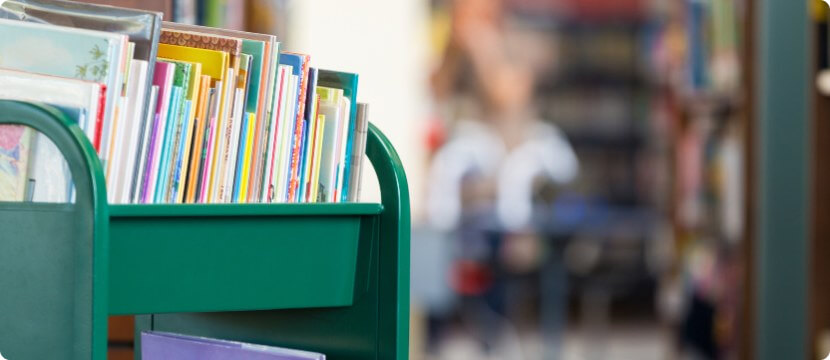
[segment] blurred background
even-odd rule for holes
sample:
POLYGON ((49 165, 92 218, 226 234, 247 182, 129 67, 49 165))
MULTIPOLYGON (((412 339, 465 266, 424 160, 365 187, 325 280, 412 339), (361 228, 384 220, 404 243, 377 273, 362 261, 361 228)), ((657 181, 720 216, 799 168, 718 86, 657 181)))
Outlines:
MULTIPOLYGON (((413 359, 752 359, 752 219, 753 165, 755 2, 751 0, 269 0, 135 0, 116 3, 165 11, 174 21, 276 34, 286 50, 311 54, 313 66, 359 73, 359 101, 370 104, 370 118, 397 146, 409 179, 413 213, 411 352, 413 359)), ((811 0, 815 29, 826 32, 826 14, 821 0, 811 0)), ((362 201, 378 200, 378 191, 367 183, 362 201)))

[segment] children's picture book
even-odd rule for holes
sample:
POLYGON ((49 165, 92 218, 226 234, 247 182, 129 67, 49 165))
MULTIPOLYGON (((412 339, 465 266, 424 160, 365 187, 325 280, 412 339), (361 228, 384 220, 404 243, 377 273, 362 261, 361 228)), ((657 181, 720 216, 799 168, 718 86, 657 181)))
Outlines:
MULTIPOLYGON (((106 84, 107 90, 104 120, 112 119, 115 115, 116 103, 123 84, 122 76, 127 36, 114 33, 0 19, 0 39, 4 39, 0 44, 0 67, 10 69, 92 81, 106 84), (57 57, 60 61, 54 61, 57 57)), ((107 143, 101 139, 106 122, 96 130, 94 145, 107 143)))

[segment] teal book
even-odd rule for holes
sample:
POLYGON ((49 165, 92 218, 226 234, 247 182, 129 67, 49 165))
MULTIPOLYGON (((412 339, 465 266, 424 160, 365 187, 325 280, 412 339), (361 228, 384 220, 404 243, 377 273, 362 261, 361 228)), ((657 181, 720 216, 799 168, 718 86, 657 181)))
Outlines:
POLYGON ((175 127, 174 125, 177 121, 176 116, 179 112, 184 94, 182 87, 178 86, 173 86, 170 99, 170 105, 165 126, 165 136, 162 140, 161 157, 160 155, 161 162, 156 175, 157 179, 157 186, 153 195, 154 203, 163 203, 166 192, 166 183, 169 178, 169 165, 170 159, 169 155, 171 151, 173 134, 175 127))
MULTIPOLYGON (((357 74, 320 69, 318 73, 318 86, 333 88, 343 90, 343 96, 350 100, 350 107, 347 130, 347 138, 345 158, 340 160, 347 162, 351 159, 354 140, 354 133, 356 124, 357 108, 357 98, 358 78, 357 74)), ((344 173, 342 177, 343 179, 340 189, 334 190, 340 192, 340 198, 344 203, 349 197, 350 175, 351 170, 349 166, 343 166, 342 170, 344 173)))
POLYGON ((174 75, 173 85, 182 88, 182 96, 175 105, 178 106, 175 116, 175 123, 172 124, 172 132, 168 133, 165 141, 171 143, 168 151, 163 153, 162 169, 167 172, 161 184, 164 191, 164 198, 169 200, 176 180, 176 175, 175 166, 179 161, 179 157, 184 153, 181 151, 184 144, 182 134, 187 134, 189 118, 189 107, 186 106, 187 101, 186 97, 189 91, 190 79, 193 67, 193 63, 178 61, 162 60, 176 65, 176 69, 174 75))
POLYGON ((259 114, 259 109, 257 109, 260 97, 260 92, 264 92, 261 87, 263 67, 263 57, 265 49, 265 43, 261 41, 243 39, 242 52, 245 54, 251 55, 252 59, 251 65, 249 68, 250 81, 248 82, 249 88, 246 104, 246 111, 259 114))
MULTIPOLYGON (((121 66, 127 62, 123 58, 126 53, 124 48, 127 43, 126 35, 98 31, 0 19, 0 68, 10 69, 98 82, 106 85, 106 100, 103 119, 112 119, 120 90, 123 84, 121 66)), ((95 139, 91 139, 96 148, 100 150, 102 124, 95 124, 95 139)))

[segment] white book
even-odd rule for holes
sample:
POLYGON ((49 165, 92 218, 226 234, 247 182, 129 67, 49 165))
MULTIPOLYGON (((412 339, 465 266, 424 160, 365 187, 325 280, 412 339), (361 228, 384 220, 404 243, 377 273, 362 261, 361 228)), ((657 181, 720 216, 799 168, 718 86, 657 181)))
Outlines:
POLYGON ((226 168, 225 189, 222 200, 227 203, 231 202, 235 202, 232 196, 234 187, 237 164, 238 153, 240 150, 239 145, 241 130, 244 123, 243 119, 245 106, 244 102, 245 98, 244 89, 238 88, 236 90, 234 109, 234 121, 232 133, 230 139, 227 163, 226 168))
POLYGON ((231 115, 231 111, 234 103, 235 87, 236 82, 233 68, 228 68, 226 74, 226 79, 228 79, 224 85, 224 103, 220 120, 217 124, 217 128, 218 134, 216 151, 214 157, 213 190, 210 202, 221 203, 224 193, 224 183, 226 171, 228 143, 233 127, 233 119, 231 115))
POLYGON ((200 202, 205 203, 211 202, 212 198, 212 173, 214 168, 214 164, 213 160, 216 149, 216 134, 219 124, 219 115, 221 103, 221 94, 225 87, 221 81, 217 81, 212 91, 212 107, 209 112, 209 121, 208 130, 205 135, 207 138, 205 142, 208 148, 206 158, 203 165, 203 174, 200 175, 202 179, 200 202))
POLYGON ((297 85, 299 81, 299 77, 295 75, 289 75, 287 96, 285 100, 285 111, 281 120, 280 129, 281 127, 280 136, 279 151, 277 155, 278 164, 276 182, 275 186, 277 198, 279 202, 286 202, 288 190, 287 184, 289 175, 291 151, 291 142, 296 124, 296 118, 295 116, 297 104, 297 85))
POLYGON ((264 204, 273 200, 273 189, 272 184, 274 183, 276 158, 276 148, 278 140, 278 128, 281 111, 284 111, 280 107, 282 96, 287 80, 288 72, 285 65, 280 65, 278 71, 278 78, 275 93, 278 98, 273 103, 274 108, 271 112, 271 120, 268 129, 268 139, 265 152, 266 156, 266 160, 263 170, 263 183, 261 191, 261 200, 264 204))
POLYGON ((342 94, 342 90, 335 90, 334 93, 339 94, 330 99, 325 99, 321 98, 318 113, 325 116, 325 122, 321 148, 319 176, 319 184, 324 192, 323 196, 324 202, 333 202, 335 199, 335 189, 337 181, 338 140, 339 136, 338 131, 341 127, 341 113, 339 105, 342 94))
POLYGON ((116 199, 119 194, 116 184, 119 180, 117 171, 118 163, 117 158, 120 148, 118 143, 111 141, 119 138, 119 133, 123 133, 123 129, 119 129, 126 121, 127 114, 125 110, 128 98, 122 96, 118 98, 118 107, 120 110, 116 112, 116 116, 112 119, 110 128, 111 132, 109 151, 105 158, 109 159, 104 163, 105 179, 107 186, 107 195, 109 203, 115 203, 116 199))
POLYGON ((127 104, 125 114, 125 118, 114 142, 116 155, 111 162, 115 169, 114 175, 117 179, 115 183, 116 203, 128 203, 131 193, 132 172, 135 166, 136 159, 135 155, 138 150, 138 140, 141 136, 140 132, 145 108, 145 89, 148 72, 148 62, 141 60, 131 60, 129 79, 127 91, 127 104))
POLYGON ((337 165, 337 176, 334 202, 342 202, 342 191, 344 183, 344 176, 346 168, 349 163, 348 159, 346 158, 347 154, 348 140, 350 127, 350 100, 344 96, 340 98, 339 108, 340 118, 341 120, 339 124, 338 134, 337 165))

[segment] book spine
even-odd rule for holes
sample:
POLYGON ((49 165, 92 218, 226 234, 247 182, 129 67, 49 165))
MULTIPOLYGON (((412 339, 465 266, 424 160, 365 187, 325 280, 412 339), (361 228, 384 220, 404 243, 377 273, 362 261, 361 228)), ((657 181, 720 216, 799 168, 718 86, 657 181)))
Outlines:
POLYGON ((296 202, 296 194, 299 181, 299 161, 302 142, 303 125, 303 121, 305 117, 305 113, 307 90, 309 75, 309 67, 310 59, 304 56, 299 81, 299 93, 297 99, 297 113, 295 129, 293 136, 293 143, 291 155, 291 161, 288 202, 296 202))
POLYGON ((95 126, 93 144, 100 157, 100 150, 101 134, 103 125, 103 121, 105 116, 105 111, 107 99, 106 94, 107 90, 107 86, 105 84, 101 84, 101 90, 99 98, 99 103, 97 111, 96 118, 94 122, 95 126))
MULTIPOLYGON (((153 174, 151 170, 154 165, 154 157, 148 153, 147 162, 143 176, 141 195, 141 203, 147 203, 151 200, 149 196, 153 174)), ((157 112, 153 117, 153 124, 149 144, 148 151, 152 152, 152 149, 156 148, 157 142, 160 118, 159 114, 157 112)))

